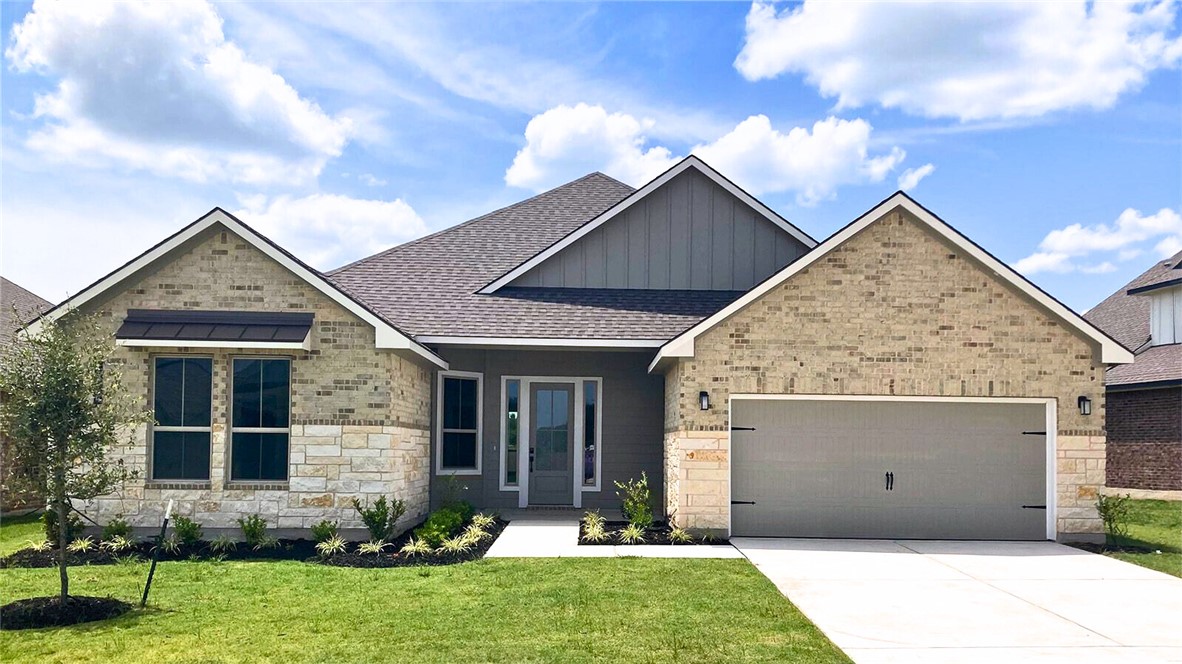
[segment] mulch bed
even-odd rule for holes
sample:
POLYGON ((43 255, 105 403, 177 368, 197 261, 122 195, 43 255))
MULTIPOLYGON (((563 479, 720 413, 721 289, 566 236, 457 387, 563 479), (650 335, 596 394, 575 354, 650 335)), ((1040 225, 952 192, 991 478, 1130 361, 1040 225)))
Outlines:
POLYGON ((0 607, 0 630, 17 630, 65 626, 114 618, 132 610, 132 606, 116 599, 84 596, 70 596, 63 604, 58 596, 29 598, 15 601, 0 607))
POLYGON ((1066 542, 1067 546, 1090 552, 1099 554, 1108 553, 1155 553, 1155 549, 1138 546, 1128 545, 1117 545, 1081 542, 1066 542))
MULTIPOLYGON (((728 539, 713 537, 695 537, 689 542, 674 542, 669 539, 670 527, 667 523, 659 522, 645 530, 645 542, 636 544, 684 546, 725 544, 729 543, 728 539)), ((601 542, 592 542, 584 540, 584 524, 580 522, 578 544, 588 546, 627 546, 634 545, 620 541, 618 534, 620 530, 629 525, 627 521, 609 521, 604 525, 609 537, 601 542)))
MULTIPOLYGON (((375 568, 449 565, 482 558, 508 523, 499 519, 489 532, 492 536, 473 549, 460 554, 433 553, 420 556, 407 557, 397 553, 412 535, 414 528, 409 529, 393 542, 388 553, 364 555, 353 552, 335 555, 328 559, 321 557, 315 549, 316 542, 305 539, 279 539, 276 547, 255 550, 244 542, 238 542, 235 549, 219 553, 210 549, 208 542, 200 542, 192 546, 182 546, 179 551, 172 553, 162 550, 159 557, 161 561, 266 560, 292 560, 346 567, 375 568)), ((150 560, 155 543, 154 539, 136 543, 134 548, 114 554, 97 548, 88 552, 67 552, 67 561, 70 566, 115 564, 123 560, 150 560)), ((40 551, 27 548, 0 559, 0 568, 50 568, 58 565, 56 548, 40 551)))

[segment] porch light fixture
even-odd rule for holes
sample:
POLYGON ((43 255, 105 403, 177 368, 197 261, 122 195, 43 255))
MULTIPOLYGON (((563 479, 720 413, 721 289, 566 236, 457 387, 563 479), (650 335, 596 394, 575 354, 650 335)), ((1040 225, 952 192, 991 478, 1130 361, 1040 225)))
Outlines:
POLYGON ((1091 415, 1092 405, 1091 399, 1086 396, 1079 396, 1077 400, 1077 404, 1081 415, 1086 416, 1091 415))
POLYGON ((704 411, 710 409, 709 393, 706 391, 700 391, 699 396, 700 409, 704 411))

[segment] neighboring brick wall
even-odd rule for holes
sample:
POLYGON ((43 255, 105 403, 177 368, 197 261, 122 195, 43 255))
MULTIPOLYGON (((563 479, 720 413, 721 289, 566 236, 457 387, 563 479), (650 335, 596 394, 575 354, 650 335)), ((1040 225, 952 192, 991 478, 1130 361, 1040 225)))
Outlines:
MULTIPOLYGON (((1094 509, 1095 492, 1103 483, 1104 412, 1103 365, 1096 362, 1092 346, 967 256, 943 241, 902 210, 895 210, 735 315, 696 339, 694 357, 682 359, 667 375, 667 399, 677 404, 666 412, 667 438, 695 439, 694 432, 726 431, 728 398, 731 393, 775 393, 1057 398, 1060 466, 1071 464, 1072 474, 1059 473, 1059 531, 1098 533, 1102 528, 1094 509), (1094 402, 1092 416, 1078 414, 1076 398, 1087 394, 1094 402), (704 412, 698 408, 698 391, 708 390, 714 407, 704 412)), ((693 495, 710 495, 717 489, 706 482, 688 482, 693 465, 683 442, 677 462, 679 496, 669 498, 683 522, 693 525, 698 511, 687 507, 693 495)), ((712 525, 719 514, 711 509, 702 511, 702 520, 712 525)))
POLYGON ((160 267, 104 301, 87 307, 108 317, 112 333, 120 325, 128 309, 207 309, 311 312, 315 317, 309 351, 237 351, 195 348, 119 349, 117 356, 125 386, 149 405, 153 358, 163 353, 213 356, 213 428, 211 446, 211 480, 207 483, 153 483, 146 480, 149 455, 147 429, 137 430, 132 447, 120 453, 128 464, 145 474, 116 495, 97 499, 86 508, 100 522, 122 513, 134 526, 155 524, 168 498, 180 501, 176 509, 210 527, 234 527, 238 516, 259 512, 273 527, 306 527, 323 518, 340 520, 345 527, 361 526, 349 501, 354 497, 371 500, 383 494, 405 499, 408 506, 407 522, 426 513, 428 504, 430 369, 391 352, 375 350, 373 328, 231 232, 217 230, 195 240, 160 267), (292 357, 292 427, 289 451, 289 483, 228 486, 227 433, 231 358, 244 355, 271 355, 292 357))
POLYGON ((1107 451, 1107 486, 1117 488, 1160 490, 1182 490, 1182 387, 1145 390, 1110 390, 1107 395, 1108 444, 1107 451))

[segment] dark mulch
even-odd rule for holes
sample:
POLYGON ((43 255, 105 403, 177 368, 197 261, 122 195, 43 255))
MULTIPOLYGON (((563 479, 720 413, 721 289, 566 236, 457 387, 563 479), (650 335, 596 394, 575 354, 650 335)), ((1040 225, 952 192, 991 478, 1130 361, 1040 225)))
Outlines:
MULTIPOLYGON (((58 563, 58 552, 56 548, 42 551, 25 548, 0 559, 0 568, 43 568, 56 567, 58 563)), ((117 558, 106 550, 97 549, 87 552, 77 552, 67 551, 67 564, 71 566, 114 564, 117 558)), ((135 554, 134 550, 126 553, 135 554)))
POLYGON ((1071 547, 1098 554, 1109 553, 1153 553, 1156 549, 1139 546, 1104 544, 1084 542, 1067 542, 1066 544, 1071 547))
POLYGON ((498 519, 488 532, 492 536, 482 541, 480 545, 460 554, 450 554, 438 552, 423 555, 409 556, 398 553, 413 535, 413 528, 394 540, 388 551, 380 554, 360 554, 355 551, 334 555, 329 558, 317 557, 308 561, 334 566, 362 568, 385 568, 419 566, 440 566, 460 563, 482 558, 507 525, 505 521, 498 519))
MULTIPOLYGON (((729 543, 728 539, 712 537, 695 537, 689 542, 672 542, 669 537, 672 528, 666 523, 657 522, 645 531, 645 541, 640 544, 651 545, 666 545, 679 546, 725 544, 729 543)), ((601 542, 592 542, 584 540, 584 525, 580 521, 579 539, 578 543, 582 545, 591 546, 603 545, 608 546, 627 546, 632 545, 620 541, 618 532, 629 524, 625 521, 609 521, 604 525, 609 537, 601 542)))
POLYGON ((115 618, 129 611, 133 608, 130 604, 111 598, 80 596, 70 596, 63 604, 58 596, 29 598, 15 601, 0 607, 0 630, 17 630, 64 626, 115 618))

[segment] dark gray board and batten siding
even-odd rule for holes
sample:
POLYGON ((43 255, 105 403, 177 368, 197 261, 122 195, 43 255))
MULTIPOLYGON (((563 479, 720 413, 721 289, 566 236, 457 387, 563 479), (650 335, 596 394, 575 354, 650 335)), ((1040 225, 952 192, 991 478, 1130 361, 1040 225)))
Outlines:
MULTIPOLYGON (((442 347, 437 350, 449 363, 452 370, 483 373, 482 470, 480 475, 456 476, 457 485, 466 487, 465 497, 480 509, 510 509, 518 506, 518 491, 500 491, 501 376, 602 378, 602 446, 600 492, 583 492, 583 508, 600 509, 610 519, 619 517, 614 481, 640 477, 642 471, 647 473, 657 516, 663 515, 663 437, 664 377, 646 372, 651 352, 488 350, 442 347)), ((436 411, 432 411, 432 506, 437 507, 442 499, 446 477, 436 475, 436 411)))
POLYGON ((701 173, 690 168, 618 215, 511 282, 509 286, 596 288, 745 291, 751 288, 807 252, 806 246, 701 173))

